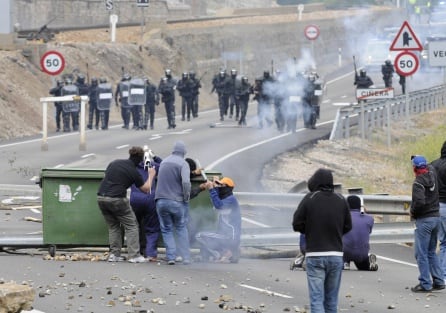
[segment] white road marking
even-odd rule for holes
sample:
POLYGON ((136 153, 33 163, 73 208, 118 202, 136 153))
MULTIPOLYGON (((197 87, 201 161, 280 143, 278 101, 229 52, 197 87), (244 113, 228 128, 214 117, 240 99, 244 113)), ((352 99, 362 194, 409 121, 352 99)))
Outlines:
POLYGON ((128 144, 126 145, 117 146, 116 149, 123 149, 128 147, 129 145, 128 144))
POLYGON ((264 289, 248 285, 244 284, 238 284, 242 287, 258 291, 264 293, 268 294, 268 295, 281 297, 291 299, 294 297, 287 295, 279 293, 264 289))
POLYGON ((255 221, 251 219, 244 217, 242 217, 242 220, 255 225, 261 227, 266 228, 270 228, 271 226, 258 222, 255 221))
POLYGON ((91 154, 86 154, 81 156, 81 158, 87 158, 91 156, 95 156, 95 153, 89 153, 91 154))
POLYGON ((395 263, 406 265, 414 267, 417 267, 417 264, 406 262, 390 258, 378 255, 377 256, 376 254, 377 258, 388 261, 395 263))

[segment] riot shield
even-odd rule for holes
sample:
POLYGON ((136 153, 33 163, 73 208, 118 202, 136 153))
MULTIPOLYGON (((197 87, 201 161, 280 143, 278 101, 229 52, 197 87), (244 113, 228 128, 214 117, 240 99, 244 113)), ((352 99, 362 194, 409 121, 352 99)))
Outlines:
POLYGON ((130 81, 129 85, 129 89, 128 104, 132 106, 141 106, 145 104, 146 98, 146 92, 144 80, 143 80, 139 78, 135 78, 130 81))
MULTIPOLYGON (((63 100, 62 105, 63 112, 69 113, 70 112, 78 112, 80 109, 80 101, 64 101, 63 100)), ((75 85, 65 85, 61 90, 61 96, 74 95, 79 95, 79 91, 77 86, 75 85)))
POLYGON ((97 109, 101 111, 106 111, 110 110, 112 100, 113 96, 112 89, 112 85, 109 83, 102 83, 98 85, 98 90, 97 88, 98 95, 97 100, 98 98, 97 105, 97 109))
POLYGON ((130 82, 128 81, 124 81, 119 83, 120 84, 119 88, 120 94, 120 103, 122 108, 131 108, 131 104, 130 106, 128 102, 129 96, 129 92, 130 82))

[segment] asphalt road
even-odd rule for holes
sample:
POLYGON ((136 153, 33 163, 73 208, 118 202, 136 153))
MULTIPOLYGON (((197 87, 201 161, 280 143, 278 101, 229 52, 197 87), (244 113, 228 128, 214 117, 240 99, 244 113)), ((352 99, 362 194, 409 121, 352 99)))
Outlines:
MULTIPOLYGON (((64 261, 46 260, 46 249, 21 249, 14 253, 1 252, 0 256, 1 280, 27 283, 33 286, 38 294, 34 303, 36 309, 48 313, 65 311, 86 312, 138 312, 151 309, 155 312, 218 312, 223 309, 240 309, 240 311, 263 312, 299 311, 309 304, 305 272, 289 270, 290 257, 260 258, 242 258, 238 264, 210 264, 194 263, 188 266, 183 265, 111 263, 88 261, 64 261)), ((122 130, 119 124, 108 131, 87 131, 87 151, 79 151, 79 134, 52 134, 48 142, 49 151, 40 151, 41 138, 12 142, 1 145, 0 184, 26 185, 32 186, 42 167, 64 167, 103 168, 114 158, 126 158, 130 145, 148 145, 160 156, 168 156, 175 141, 181 139, 187 144, 188 156, 199 159, 203 167, 216 169, 235 180, 237 191, 261 191, 260 174, 264 164, 276 155, 329 133, 333 117, 337 109, 332 103, 353 101, 352 73, 330 81, 317 130, 300 129, 296 134, 280 133, 273 128, 256 129, 255 105, 251 106, 247 128, 237 128, 234 121, 217 122, 218 114, 216 110, 201 112, 199 118, 189 122, 179 122, 176 131, 167 131, 165 120, 156 120, 155 131, 142 132, 122 130), (208 126, 217 123, 215 128, 208 126)), ((398 312, 442 312, 441 306, 446 304, 443 292, 419 295, 410 293, 410 287, 416 284, 418 274, 411 246, 381 244, 372 246, 372 251, 378 255, 379 272, 360 272, 353 270, 344 272, 340 298, 340 312, 381 312, 394 309, 398 312)), ((41 208, 26 208, 34 202, 18 197, 21 192, 2 196, 2 205, 6 202, 23 201, 22 209, 11 210, 5 207, 1 212, 0 227, 3 237, 18 229, 26 235, 41 231, 41 223, 23 221, 24 216, 41 217, 41 208)), ((267 219, 264 215, 262 222, 290 224, 290 216, 274 210, 267 219)), ((250 213, 249 218, 255 221, 257 215, 250 213)), ((92 251, 97 256, 103 255, 101 251, 92 251)), ((428 81, 420 77, 419 85, 428 81)), ((378 74, 374 80, 380 82, 378 74)), ((66 255, 73 256, 72 250, 66 255)))

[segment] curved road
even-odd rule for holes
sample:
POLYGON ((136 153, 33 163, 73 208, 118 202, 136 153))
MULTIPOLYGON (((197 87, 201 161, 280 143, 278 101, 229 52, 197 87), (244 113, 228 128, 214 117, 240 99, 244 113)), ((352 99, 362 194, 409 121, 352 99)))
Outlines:
MULTIPOLYGON (((273 312, 288 311, 300 312, 308 302, 305 272, 290 272, 288 268, 291 258, 259 259, 243 258, 239 264, 204 264, 196 263, 189 266, 165 266, 161 264, 110 264, 101 262, 45 261, 40 255, 45 252, 32 250, 35 256, 1 253, 0 265, 3 269, 2 279, 6 281, 28 282, 39 292, 34 303, 35 308, 47 313, 69 310, 79 312, 134 312, 140 309, 151 310, 155 312, 217 312, 224 308, 273 312)), ((261 191, 260 176, 263 165, 276 155, 302 144, 328 135, 336 108, 332 103, 353 101, 352 72, 328 81, 326 98, 322 107, 321 120, 316 130, 299 129, 298 133, 279 133, 273 128, 257 130, 254 114, 255 106, 251 106, 247 128, 237 128, 234 121, 226 121, 210 129, 209 125, 217 120, 218 114, 216 110, 201 112, 200 117, 190 122, 179 122, 176 131, 165 130, 165 120, 156 120, 156 131, 142 132, 122 130, 119 125, 106 132, 87 131, 87 151, 78 151, 79 139, 77 134, 54 135, 48 140, 49 151, 40 151, 41 138, 12 142, 0 146, 1 156, 4 161, 0 163, 2 174, 0 184, 34 185, 32 178, 39 175, 41 167, 64 167, 104 168, 112 159, 127 157, 128 146, 148 144, 160 156, 168 155, 175 141, 181 139, 186 143, 189 156, 200 160, 203 166, 220 170, 224 175, 232 176, 237 184, 237 191, 261 191)), ((418 275, 413 256, 413 250, 409 247, 391 244, 373 246, 372 251, 377 254, 380 268, 378 272, 358 272, 354 270, 344 273, 340 297, 340 312, 381 312, 394 308, 399 312, 442 312, 441 305, 445 305, 444 295, 440 292, 430 295, 413 295, 408 288, 416 284, 418 275)), ((25 215, 39 214, 35 211, 25 209, 12 212, 6 211, 0 222, 3 231, 13 223, 19 225, 25 215)), ((270 219, 285 225, 290 225, 289 213, 274 211, 269 212, 270 219)), ((377 75, 374 80, 382 82, 377 75)))

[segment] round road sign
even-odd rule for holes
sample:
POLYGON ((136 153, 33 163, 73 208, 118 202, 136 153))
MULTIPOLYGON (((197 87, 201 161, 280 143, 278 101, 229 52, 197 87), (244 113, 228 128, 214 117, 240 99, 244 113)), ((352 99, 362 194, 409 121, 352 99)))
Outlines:
POLYGON ((310 40, 314 40, 317 39, 320 33, 319 27, 316 25, 309 25, 305 27, 304 32, 306 38, 310 40))
POLYGON ((407 51, 406 51, 397 55, 394 62, 394 66, 396 70, 396 72, 402 76, 409 76, 416 72, 419 66, 419 61, 417 57, 414 53, 407 51))
POLYGON ((46 73, 50 75, 58 75, 64 70, 65 62, 64 58, 61 53, 60 53, 56 51, 48 51, 42 56, 40 61, 41 69, 46 73))

